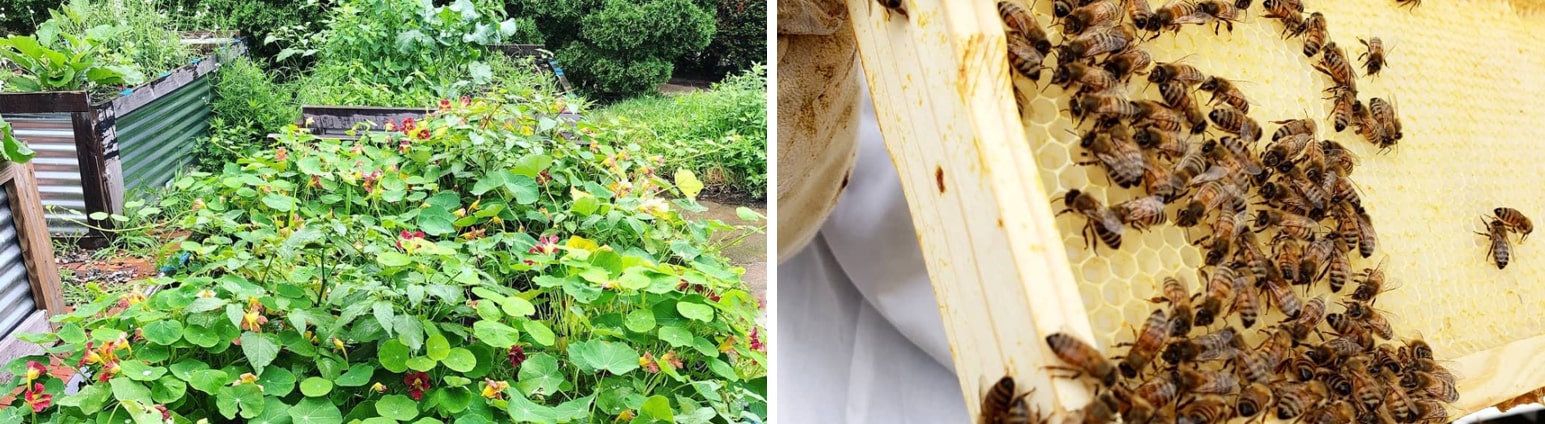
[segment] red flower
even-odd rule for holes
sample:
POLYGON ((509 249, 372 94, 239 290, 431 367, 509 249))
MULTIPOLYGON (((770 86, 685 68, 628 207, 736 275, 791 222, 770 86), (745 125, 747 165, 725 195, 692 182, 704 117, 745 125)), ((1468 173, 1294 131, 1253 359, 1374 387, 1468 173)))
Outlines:
POLYGON ((417 128, 415 121, 410 117, 406 117, 408 118, 404 118, 401 125, 403 132, 410 132, 417 128))
POLYGON ((552 178, 548 170, 543 169, 539 174, 536 179, 539 184, 546 185, 552 178))
POLYGON ((426 372, 414 372, 405 375, 404 381, 409 390, 409 396, 415 400, 422 400, 424 392, 430 388, 430 379, 426 372))
POLYGON ((24 399, 26 403, 30 405, 35 413, 40 412, 51 405, 52 395, 44 392, 44 385, 40 383, 34 383, 31 389, 25 392, 24 399))
POLYGON ((420 231, 409 232, 405 230, 400 230, 400 239, 396 242, 396 246, 400 249, 404 249, 403 242, 415 239, 423 239, 426 235, 424 232, 420 231))
POLYGON ((750 340, 750 345, 751 349, 758 351, 765 351, 765 346, 760 339, 759 334, 759 329, 754 327, 749 336, 750 340))
POLYGON ((410 139, 406 139, 401 140, 398 147, 399 152, 404 154, 408 153, 409 149, 410 149, 411 145, 410 139))
POLYGON ((452 102, 448 99, 441 99, 439 102, 439 111, 447 111, 450 109, 452 102))
POLYGON ((550 236, 543 236, 539 238, 539 243, 527 251, 530 253, 551 254, 557 251, 557 244, 558 238, 555 234, 550 236))
POLYGON ((639 360, 640 365, 644 368, 645 371, 651 374, 659 373, 660 369, 656 360, 652 353, 646 352, 639 360))
POLYGON ((513 367, 518 368, 527 358, 522 347, 518 345, 513 345, 508 352, 508 359, 512 366, 513 367))
POLYGON ((430 133, 427 129, 422 129, 417 132, 417 134, 418 138, 422 140, 426 140, 430 138, 431 134, 430 133))
POLYGON ((164 420, 172 420, 171 415, 168 409, 163 405, 157 404, 159 405, 155 405, 155 409, 161 412, 164 420))
POLYGON ((33 361, 29 361, 27 364, 27 372, 26 370, 27 381, 30 383, 39 378, 47 374, 47 370, 41 362, 33 361))
POLYGON ((464 96, 460 98, 460 103, 464 106, 470 106, 471 102, 471 101, 470 97, 464 96))

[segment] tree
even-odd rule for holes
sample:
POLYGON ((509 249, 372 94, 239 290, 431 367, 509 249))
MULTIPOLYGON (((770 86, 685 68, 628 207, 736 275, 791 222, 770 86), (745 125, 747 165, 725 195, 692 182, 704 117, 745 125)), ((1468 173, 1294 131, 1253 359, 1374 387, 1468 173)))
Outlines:
POLYGON ((707 47, 716 32, 715 14, 690 0, 512 0, 510 4, 511 16, 535 16, 538 27, 560 62, 578 84, 596 97, 609 98, 627 97, 649 92, 669 79, 677 59, 707 47))

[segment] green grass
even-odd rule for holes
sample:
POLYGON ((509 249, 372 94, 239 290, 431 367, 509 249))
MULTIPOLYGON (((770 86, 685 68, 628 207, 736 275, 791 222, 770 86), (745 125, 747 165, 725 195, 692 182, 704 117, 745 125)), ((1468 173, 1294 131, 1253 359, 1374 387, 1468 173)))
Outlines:
POLYGON ((662 155, 665 160, 664 172, 670 173, 679 168, 692 169, 711 189, 727 195, 764 199, 767 193, 766 160, 766 89, 765 68, 758 67, 746 73, 732 77, 708 90, 669 96, 645 96, 616 103, 597 111, 599 120, 619 120, 625 129, 619 136, 641 145, 651 154, 662 155))

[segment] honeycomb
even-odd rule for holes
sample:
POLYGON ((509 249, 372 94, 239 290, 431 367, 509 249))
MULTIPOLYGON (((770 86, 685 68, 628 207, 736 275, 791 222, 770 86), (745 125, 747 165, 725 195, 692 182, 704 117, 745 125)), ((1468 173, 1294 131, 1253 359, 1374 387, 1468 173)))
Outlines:
MULTIPOLYGON (((1205 73, 1232 80, 1251 101, 1251 115, 1270 135, 1274 120, 1316 117, 1321 139, 1336 140, 1358 156, 1360 165, 1352 175, 1379 235, 1378 251, 1368 260, 1352 254, 1354 269, 1381 266, 1399 288, 1382 295, 1377 303, 1400 335, 1420 335, 1434 347, 1438 359, 1450 360, 1545 333, 1545 322, 1535 314, 1500 312, 1525 310, 1545 296, 1545 259, 1532 241, 1514 245, 1514 262, 1500 271, 1484 256, 1487 247, 1480 218, 1498 206, 1511 206, 1537 218, 1545 218, 1545 198, 1535 183, 1545 180, 1545 150, 1537 147, 1545 129, 1545 88, 1534 80, 1545 68, 1545 55, 1530 54, 1530 46, 1545 38, 1541 17, 1502 1, 1447 2, 1429 1, 1415 9, 1397 8, 1393 1, 1305 1, 1306 13, 1319 10, 1328 18, 1330 38, 1354 58, 1364 51, 1357 38, 1381 37, 1388 52, 1388 66, 1376 77, 1358 77, 1359 98, 1381 97, 1395 101, 1406 135, 1396 150, 1383 153, 1349 128, 1337 134, 1328 118, 1331 105, 1321 94, 1330 79, 1314 71, 1298 39, 1282 40, 1280 22, 1258 16, 1262 7, 1253 4, 1250 17, 1215 36, 1211 27, 1187 26, 1177 35, 1170 33, 1143 44, 1157 62, 1184 61, 1205 73)), ((1100 246, 1097 254, 1080 235, 1084 219, 1068 213, 1056 219, 1098 346, 1109 351, 1116 342, 1127 340, 1155 306, 1146 300, 1156 295, 1165 276, 1176 276, 1196 292, 1203 252, 1187 242, 1208 232, 1204 225, 1187 229, 1173 225, 1173 204, 1170 223, 1142 232, 1126 230, 1119 252, 1100 246)), ((1041 86, 1016 74, 1015 85, 1029 103, 1023 121, 1046 192, 1055 195, 1074 189, 1088 191, 1107 205, 1142 196, 1142 188, 1122 189, 1111 184, 1100 167, 1074 165, 1084 158, 1065 100, 1073 94, 1049 85, 1049 70, 1041 86)), ((1032 7, 1056 43, 1061 32, 1050 26, 1051 2, 1040 2, 1032 7)), ((1131 98, 1159 99, 1157 90, 1138 78, 1132 84, 1131 98)), ((1322 287, 1302 299, 1329 292, 1322 287)), ((1197 91, 1196 98, 1204 102, 1210 95, 1197 91)), ((1268 316, 1262 322, 1273 323, 1281 316, 1268 316)))

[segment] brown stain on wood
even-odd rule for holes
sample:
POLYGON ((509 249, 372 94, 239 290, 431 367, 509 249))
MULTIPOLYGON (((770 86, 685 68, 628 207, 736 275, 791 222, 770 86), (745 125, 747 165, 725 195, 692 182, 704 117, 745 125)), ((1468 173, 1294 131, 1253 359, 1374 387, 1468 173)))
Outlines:
POLYGON ((936 166, 936 170, 935 174, 937 187, 940 193, 942 194, 946 191, 944 179, 944 173, 941 166, 936 166))
POLYGON ((998 218, 997 221, 997 225, 999 228, 1003 228, 1004 226, 1004 224, 1002 218, 998 218))

